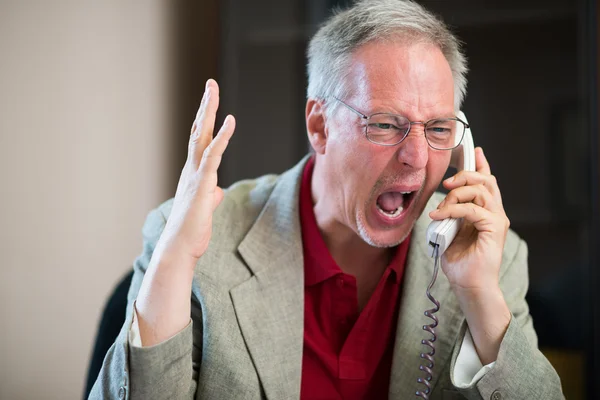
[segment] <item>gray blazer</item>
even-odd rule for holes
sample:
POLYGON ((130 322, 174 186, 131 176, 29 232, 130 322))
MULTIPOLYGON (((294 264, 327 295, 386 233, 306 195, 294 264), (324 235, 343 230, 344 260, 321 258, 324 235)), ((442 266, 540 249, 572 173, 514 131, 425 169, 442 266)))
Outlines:
MULTIPOLYGON (((134 264, 134 274, 129 293, 126 321, 118 337, 106 356, 102 369, 90 395, 90 399, 299 399, 300 392, 303 339, 304 289, 303 256, 299 215, 299 184, 306 158, 281 176, 271 175, 238 183, 229 188, 213 219, 213 235, 207 251, 197 263, 191 297, 193 322, 181 332, 159 345, 142 348, 129 346, 128 337, 132 319, 133 305, 155 246, 171 210, 172 199, 150 213, 143 228, 144 249, 134 264)), ((526 243, 509 230, 504 250, 501 271, 501 287, 513 316, 502 343, 496 365, 474 385, 466 389, 455 389, 452 372, 466 329, 465 319, 443 273, 439 277, 432 293, 441 303, 431 399, 563 399, 560 380, 550 363, 537 349, 537 339, 525 299, 528 283, 526 243)), ((416 390, 423 388, 416 380, 422 376, 419 353, 425 349, 419 341, 429 335, 420 328, 430 322, 422 313, 432 306, 424 293, 432 274, 433 262, 426 252, 425 231, 430 221, 427 213, 441 201, 442 194, 435 194, 414 228, 404 275, 389 391, 389 399, 414 399, 416 390)))

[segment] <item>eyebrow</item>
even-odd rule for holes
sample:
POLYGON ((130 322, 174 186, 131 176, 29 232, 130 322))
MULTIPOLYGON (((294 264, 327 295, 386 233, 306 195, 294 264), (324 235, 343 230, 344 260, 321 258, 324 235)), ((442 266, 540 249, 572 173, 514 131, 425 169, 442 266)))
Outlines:
POLYGON ((369 113, 364 113, 369 117, 378 114, 390 114, 394 115, 401 116, 408 119, 412 122, 425 122, 433 120, 444 119, 448 119, 457 118, 456 113, 446 114, 448 113, 443 113, 434 117, 418 119, 413 121, 413 119, 408 117, 407 113, 403 113, 392 111, 373 111, 369 113))
MULTIPOLYGON (((387 105, 380 105, 376 107, 372 107, 371 102, 367 103, 369 109, 369 113, 364 112, 365 115, 370 116, 376 114, 382 114, 382 113, 399 115, 408 118, 408 113, 393 111, 397 108, 393 107, 393 108, 387 105), (381 111, 383 109, 386 111, 381 111)), ((452 111, 448 113, 443 112, 431 118, 426 118, 420 120, 424 122, 437 119, 457 118, 457 114, 453 107, 452 111)), ((411 117, 408 119, 412 121, 411 117)))

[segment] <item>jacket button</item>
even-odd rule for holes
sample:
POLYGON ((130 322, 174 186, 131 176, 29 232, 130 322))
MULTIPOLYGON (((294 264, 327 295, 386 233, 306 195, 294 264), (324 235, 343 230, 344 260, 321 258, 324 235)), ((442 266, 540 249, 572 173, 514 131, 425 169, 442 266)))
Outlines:
POLYGON ((119 389, 118 395, 119 399, 123 400, 125 399, 126 391, 125 387, 121 386, 119 389))
POLYGON ((495 390, 490 397, 491 400, 501 400, 502 398, 502 397, 501 393, 497 390, 495 390))

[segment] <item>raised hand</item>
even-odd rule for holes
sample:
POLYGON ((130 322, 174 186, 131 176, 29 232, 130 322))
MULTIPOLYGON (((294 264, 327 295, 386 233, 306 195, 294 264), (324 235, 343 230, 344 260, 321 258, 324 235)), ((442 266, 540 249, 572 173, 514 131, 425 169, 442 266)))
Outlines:
POLYGON ((209 80, 197 115, 192 127, 188 149, 188 156, 180 177, 172 209, 165 227, 156 246, 140 287, 135 306, 142 346, 151 346, 162 342, 176 334, 186 327, 190 320, 191 304, 190 297, 195 264, 207 249, 212 230, 212 214, 223 198, 223 192, 217 185, 217 172, 223 154, 234 131, 235 119, 229 115, 213 140, 213 133, 217 109, 219 104, 219 89, 215 80, 209 80))
POLYGON ((206 89, 199 109, 191 130, 188 149, 188 156, 180 177, 171 213, 165 228, 157 246, 157 250, 166 254, 177 253, 177 258, 186 257, 196 260, 206 251, 212 231, 212 214, 223 198, 223 191, 217 185, 217 172, 224 152, 235 129, 235 118, 228 114, 223 125, 213 140, 213 134, 217 109, 219 105, 219 88, 216 82, 211 79, 206 83, 206 89))

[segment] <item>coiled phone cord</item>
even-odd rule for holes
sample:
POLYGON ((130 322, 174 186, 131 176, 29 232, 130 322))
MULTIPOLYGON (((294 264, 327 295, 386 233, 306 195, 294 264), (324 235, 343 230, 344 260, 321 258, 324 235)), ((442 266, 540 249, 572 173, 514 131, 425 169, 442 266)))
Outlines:
POLYGON ((436 339, 435 329, 439 323, 438 319, 434 314, 440 310, 440 303, 431 295, 430 291, 436 280, 439 268, 439 256, 438 254, 439 246, 435 244, 434 253, 434 270, 432 279, 426 290, 426 294, 429 299, 435 306, 434 308, 424 311, 424 315, 434 320, 431 324, 423 326, 423 330, 428 332, 433 336, 429 339, 422 339, 420 343, 431 348, 430 352, 420 354, 420 357, 428 361, 428 365, 421 364, 419 368, 420 370, 425 372, 425 378, 418 377, 417 382, 426 386, 424 391, 416 390, 416 396, 428 400, 431 389, 431 382, 433 375, 434 360, 433 357, 435 353, 435 347, 434 343, 436 339))

